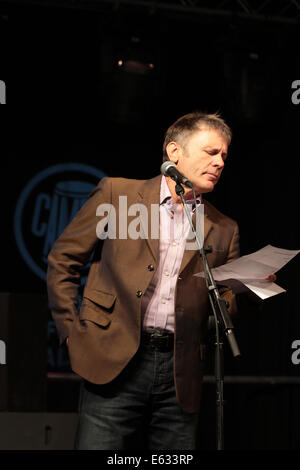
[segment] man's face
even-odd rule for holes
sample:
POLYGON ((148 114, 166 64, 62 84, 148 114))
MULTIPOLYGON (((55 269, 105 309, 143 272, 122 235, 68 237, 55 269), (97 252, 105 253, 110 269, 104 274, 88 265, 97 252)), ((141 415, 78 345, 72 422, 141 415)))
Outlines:
POLYGON ((223 169, 228 150, 228 145, 221 133, 215 130, 204 129, 200 131, 196 131, 187 138, 182 146, 176 142, 171 142, 168 146, 168 153, 170 160, 177 164, 178 170, 188 179, 193 183, 196 192, 201 193, 211 192, 219 179, 223 169))

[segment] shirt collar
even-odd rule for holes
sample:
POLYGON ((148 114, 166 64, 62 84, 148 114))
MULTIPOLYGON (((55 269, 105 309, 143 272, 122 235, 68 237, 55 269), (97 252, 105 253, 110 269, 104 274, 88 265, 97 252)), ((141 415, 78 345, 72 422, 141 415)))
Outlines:
MULTIPOLYGON (((170 207, 174 206, 173 205, 173 201, 172 196, 167 183, 166 180, 165 176, 163 174, 161 182, 160 195, 160 205, 166 204, 170 207)), ((194 199, 192 198, 193 199, 186 200, 186 202, 190 208, 191 208, 193 212, 195 209, 194 199)), ((196 204, 197 206, 201 204, 202 198, 201 200, 201 195, 196 196, 196 204)))
POLYGON ((172 198, 165 176, 163 175, 161 180, 160 195, 160 206, 168 201, 172 200, 172 198))

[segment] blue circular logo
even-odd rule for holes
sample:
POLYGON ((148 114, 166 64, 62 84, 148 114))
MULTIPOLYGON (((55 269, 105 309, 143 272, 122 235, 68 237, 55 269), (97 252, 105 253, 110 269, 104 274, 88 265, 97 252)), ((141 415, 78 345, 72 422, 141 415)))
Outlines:
POLYGON ((37 174, 27 183, 18 200, 14 216, 14 232, 17 245, 22 257, 27 265, 37 276, 46 281, 47 257, 55 241, 89 197, 89 195, 101 178, 105 176, 103 172, 91 166, 77 163, 65 163, 49 167, 37 174))

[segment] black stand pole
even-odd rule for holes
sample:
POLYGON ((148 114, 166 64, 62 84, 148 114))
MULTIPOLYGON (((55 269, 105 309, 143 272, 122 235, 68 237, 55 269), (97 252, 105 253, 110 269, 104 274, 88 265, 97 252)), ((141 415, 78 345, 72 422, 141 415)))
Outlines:
POLYGON ((225 300, 221 298, 206 257, 206 253, 211 251, 211 247, 204 247, 204 240, 200 241, 184 198, 184 189, 181 184, 177 183, 175 187, 176 194, 180 196, 185 211, 190 225, 195 237, 199 253, 202 259, 206 283, 209 295, 211 305, 215 321, 216 335, 215 364, 216 390, 216 438, 217 450, 222 450, 224 447, 224 428, 223 407, 224 403, 223 394, 224 373, 223 360, 223 344, 220 337, 220 324, 223 331, 226 335, 234 357, 239 356, 240 352, 234 336, 232 322, 227 310, 227 304, 225 300))

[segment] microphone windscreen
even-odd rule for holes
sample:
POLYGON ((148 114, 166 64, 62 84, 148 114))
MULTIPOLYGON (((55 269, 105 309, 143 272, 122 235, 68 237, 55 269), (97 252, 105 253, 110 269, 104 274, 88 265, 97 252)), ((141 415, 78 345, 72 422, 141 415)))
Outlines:
POLYGON ((163 175, 165 175, 170 167, 176 167, 176 164, 174 162, 170 161, 165 161, 161 166, 160 170, 163 175))

